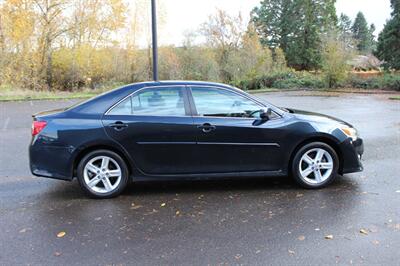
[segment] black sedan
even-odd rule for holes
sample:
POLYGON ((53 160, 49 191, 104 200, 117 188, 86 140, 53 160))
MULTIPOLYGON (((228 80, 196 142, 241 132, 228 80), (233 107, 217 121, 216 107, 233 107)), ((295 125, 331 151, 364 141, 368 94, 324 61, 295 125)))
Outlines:
POLYGON ((30 168, 34 175, 71 181, 76 176, 84 191, 94 198, 109 198, 119 195, 130 181, 151 180, 215 178, 221 177, 284 176, 291 175, 304 188, 321 188, 332 182, 338 174, 362 171, 360 159, 363 152, 363 143, 354 127, 343 121, 325 115, 277 107, 231 86, 214 83, 182 82, 152 82, 132 84, 112 91, 66 109, 43 112, 33 116, 32 137, 30 148, 30 168))

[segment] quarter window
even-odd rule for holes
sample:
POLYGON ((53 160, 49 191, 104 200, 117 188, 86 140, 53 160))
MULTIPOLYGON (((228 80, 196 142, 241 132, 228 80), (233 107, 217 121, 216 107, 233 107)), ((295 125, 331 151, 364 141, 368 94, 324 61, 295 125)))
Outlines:
POLYGON ((219 117, 255 117, 259 116, 259 111, 262 107, 254 102, 242 96, 224 89, 208 88, 192 88, 192 93, 196 107, 198 115, 202 116, 219 117))
POLYGON ((125 115, 154 116, 185 116, 185 111, 183 95, 181 88, 153 88, 149 89, 146 89, 128 98, 113 108, 108 114, 115 115, 125 115))

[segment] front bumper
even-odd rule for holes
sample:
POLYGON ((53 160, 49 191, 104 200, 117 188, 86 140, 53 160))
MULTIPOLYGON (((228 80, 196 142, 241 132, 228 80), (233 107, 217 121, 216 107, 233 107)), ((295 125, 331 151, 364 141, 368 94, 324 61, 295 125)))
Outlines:
POLYGON ((341 145, 342 158, 341 165, 340 174, 359 172, 363 170, 363 166, 361 160, 362 156, 364 152, 364 147, 363 140, 360 138, 354 141, 352 139, 348 138, 348 139, 344 141, 341 145))

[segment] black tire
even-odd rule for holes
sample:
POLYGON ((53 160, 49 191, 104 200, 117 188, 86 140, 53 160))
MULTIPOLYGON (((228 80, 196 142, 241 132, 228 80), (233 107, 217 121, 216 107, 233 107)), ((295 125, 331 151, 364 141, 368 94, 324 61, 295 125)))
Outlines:
MULTIPOLYGON (((307 144, 300 148, 296 153, 292 161, 291 170, 292 175, 295 181, 301 186, 308 189, 317 189, 325 187, 333 182, 337 176, 338 171, 339 167, 339 158, 337 154, 333 148, 327 144, 322 142, 313 142, 308 144, 307 144), (333 163, 332 171, 330 175, 322 182, 316 184, 308 182, 305 178, 303 178, 300 172, 300 161, 304 154, 314 149, 322 149, 329 153, 332 159, 333 163)), ((311 174, 315 179, 314 173, 311 174)))
POLYGON ((107 150, 96 150, 89 153, 81 159, 78 165, 77 170, 77 178, 80 185, 83 191, 91 198, 104 199, 116 197, 121 194, 126 187, 129 181, 129 172, 127 166, 125 162, 117 153, 107 150), (84 170, 87 163, 94 158, 99 156, 106 156, 112 159, 117 163, 121 170, 121 179, 118 185, 112 191, 99 193, 90 188, 86 183, 84 177, 84 170))

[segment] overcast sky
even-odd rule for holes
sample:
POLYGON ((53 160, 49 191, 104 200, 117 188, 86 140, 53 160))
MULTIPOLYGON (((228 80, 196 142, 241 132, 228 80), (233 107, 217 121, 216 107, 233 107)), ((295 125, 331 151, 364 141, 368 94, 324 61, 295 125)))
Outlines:
MULTIPOLYGON (((244 18, 248 20, 250 11, 261 2, 259 0, 163 0, 163 4, 166 10, 166 25, 160 33, 160 40, 161 44, 170 44, 181 45, 185 31, 197 30, 200 24, 204 22, 210 14, 214 13, 216 8, 227 10, 230 14, 237 14, 241 12, 244 18)), ((364 13, 369 23, 374 23, 377 28, 376 35, 382 30, 386 21, 390 16, 391 11, 390 4, 390 0, 338 0, 336 5, 338 14, 343 13, 347 14, 353 19, 360 10, 364 13)))

